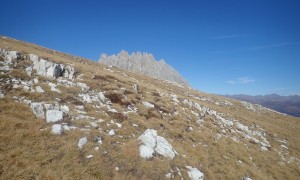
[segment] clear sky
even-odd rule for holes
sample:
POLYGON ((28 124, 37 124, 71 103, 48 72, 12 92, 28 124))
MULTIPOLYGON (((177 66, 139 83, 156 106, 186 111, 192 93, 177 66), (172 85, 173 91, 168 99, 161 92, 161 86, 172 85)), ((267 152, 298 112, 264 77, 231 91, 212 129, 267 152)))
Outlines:
POLYGON ((89 0, 81 1, 71 0, 67 1, 59 0, 1 0, 0 21, 0 34, 14 38, 30 42, 61 51, 98 61, 101 53, 115 54, 124 49, 130 53, 134 51, 139 51, 152 53, 156 59, 163 59, 177 70, 189 81, 192 87, 208 93, 229 94, 247 94, 254 95, 276 93, 283 95, 300 94, 300 0, 294 0, 144 0, 89 0))

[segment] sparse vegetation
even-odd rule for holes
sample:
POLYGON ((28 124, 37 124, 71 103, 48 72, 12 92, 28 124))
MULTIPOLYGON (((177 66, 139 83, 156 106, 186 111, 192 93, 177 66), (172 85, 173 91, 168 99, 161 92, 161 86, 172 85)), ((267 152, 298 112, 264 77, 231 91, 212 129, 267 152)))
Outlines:
MULTIPOLYGON (((6 84, 1 87, 2 91, 6 93, 5 98, 0 99, 0 179, 164 179, 167 173, 174 172, 175 179, 181 179, 177 167, 184 178, 189 179, 185 166, 196 167, 205 174, 205 179, 241 179, 246 176, 256 179, 297 179, 300 175, 299 165, 300 151, 299 137, 300 127, 300 121, 295 118, 267 111, 252 112, 241 106, 239 102, 181 87, 143 76, 127 72, 128 77, 124 76, 120 70, 108 71, 103 65, 61 53, 7 39, 10 49, 20 49, 25 52, 39 55, 55 62, 72 63, 82 74, 80 82, 86 83, 95 92, 105 92, 105 97, 112 102, 111 106, 116 112, 108 111, 107 104, 102 105, 98 100, 88 103, 80 101, 77 94, 82 93, 81 87, 67 87, 63 85, 56 86, 62 93, 52 92, 48 84, 50 79, 34 74, 31 78, 26 74, 23 68, 29 64, 24 63, 9 73, 0 75, 1 82, 6 78, 16 78, 24 80, 38 78, 39 82, 31 87, 41 86, 46 93, 34 93, 18 88, 12 88, 12 84, 6 84), (55 98, 60 98, 59 104, 67 105, 70 109, 70 116, 65 116, 61 122, 73 125, 78 129, 65 131, 63 135, 55 135, 50 132, 52 123, 46 124, 45 120, 35 117, 29 106, 15 101, 14 96, 38 102, 56 102, 55 98), (206 114, 200 115, 201 111, 182 103, 185 98, 221 113, 226 120, 233 119, 246 125, 251 129, 258 130, 262 133, 266 132, 266 138, 270 141, 271 147, 268 151, 262 151, 257 143, 246 138, 234 127, 221 129, 215 116, 206 114), (139 155, 139 145, 138 137, 147 129, 154 129, 169 142, 178 153, 173 160, 157 155, 149 160, 142 159, 139 155), (207 97, 216 100, 230 101, 233 106, 221 106, 213 102, 200 100, 200 97, 207 97), (77 113, 77 106, 83 105, 83 117, 76 120, 71 118, 72 113, 77 113), (78 140, 83 137, 87 137, 88 142, 81 150, 77 146, 78 140), (283 149, 279 140, 288 142, 288 150, 283 149), (136 93, 132 87, 136 82, 142 90, 136 93), (177 94, 180 102, 175 103, 170 94, 177 94), (154 105, 154 109, 146 107, 141 102, 148 102, 154 105), (115 129, 115 135, 107 135, 111 129, 115 129), (129 112, 128 105, 138 108, 129 112), (92 127, 91 122, 96 123, 99 127, 92 127), (98 143, 99 136, 103 144, 98 143), (84 116, 89 116, 95 119, 85 118, 84 116), (94 147, 100 147, 97 152, 94 147), (120 128, 116 123, 122 124, 120 128), (92 158, 86 157, 93 154, 92 158), (278 155, 282 150, 282 156, 278 155)), ((55 79, 50 82, 58 83, 55 79)), ((73 82, 79 82, 78 78, 73 82)))

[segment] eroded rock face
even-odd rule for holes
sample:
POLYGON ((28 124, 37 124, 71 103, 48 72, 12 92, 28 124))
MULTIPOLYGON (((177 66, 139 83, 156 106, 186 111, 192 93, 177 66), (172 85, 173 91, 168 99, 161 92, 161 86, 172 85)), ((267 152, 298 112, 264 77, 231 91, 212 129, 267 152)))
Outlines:
POLYGON ((65 77, 71 79, 74 77, 74 72, 75 74, 74 68, 70 66, 66 66, 62 64, 57 64, 43 59, 39 59, 38 55, 30 54, 29 55, 30 60, 33 62, 33 69, 36 70, 38 75, 39 75, 56 78, 59 77, 65 77))
POLYGON ((163 156, 168 157, 172 159, 174 159, 175 155, 177 154, 175 150, 173 149, 172 145, 168 143, 168 141, 164 138, 160 136, 158 136, 156 130, 152 129, 148 129, 137 139, 140 140, 142 144, 140 147, 140 156, 145 159, 149 159, 153 157, 154 152, 163 156))
POLYGON ((164 60, 156 61, 153 56, 152 54, 138 52, 136 53, 132 53, 130 56, 126 51, 122 50, 118 55, 107 56, 106 54, 102 54, 100 58, 99 62, 109 65, 115 66, 121 69, 138 73, 155 78, 175 82, 179 84, 186 85, 188 85, 188 83, 177 71, 173 69, 170 65, 166 64, 164 60))

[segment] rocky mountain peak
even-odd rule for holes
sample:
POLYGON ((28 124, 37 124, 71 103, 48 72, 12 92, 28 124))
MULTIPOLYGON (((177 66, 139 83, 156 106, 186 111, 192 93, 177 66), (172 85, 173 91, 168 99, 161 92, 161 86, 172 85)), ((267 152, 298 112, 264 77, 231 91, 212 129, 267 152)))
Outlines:
POLYGON ((100 58, 99 62, 109 65, 115 66, 121 69, 137 73, 140 73, 157 79, 166 80, 177 83, 179 84, 188 86, 188 82, 174 69, 163 60, 162 59, 158 61, 157 61, 151 53, 143 52, 144 53, 139 52, 135 52, 130 55, 129 55, 127 51, 123 50, 121 52, 116 55, 107 56, 106 54, 102 54, 100 58))

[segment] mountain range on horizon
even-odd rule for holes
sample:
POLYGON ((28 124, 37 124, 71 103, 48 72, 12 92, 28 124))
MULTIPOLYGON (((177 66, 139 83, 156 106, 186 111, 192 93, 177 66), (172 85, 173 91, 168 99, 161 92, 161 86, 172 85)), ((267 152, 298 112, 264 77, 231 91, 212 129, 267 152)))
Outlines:
POLYGON ((234 95, 223 95, 226 97, 238 100, 245 101, 250 103, 259 104, 265 107, 290 115, 298 117, 300 117, 300 96, 296 95, 282 96, 275 93, 271 94, 265 95, 254 95, 256 96, 242 94, 234 95))

